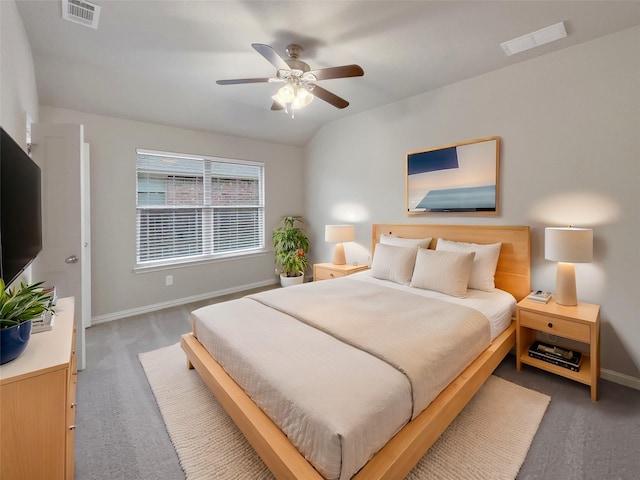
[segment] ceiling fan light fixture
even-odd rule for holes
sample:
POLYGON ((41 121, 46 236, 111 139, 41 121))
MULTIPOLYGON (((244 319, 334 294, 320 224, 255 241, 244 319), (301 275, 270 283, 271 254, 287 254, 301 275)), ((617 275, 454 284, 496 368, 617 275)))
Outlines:
POLYGON ((283 107, 286 114, 291 113, 293 119, 294 115, 293 111, 303 108, 310 104, 313 100, 314 96, 308 89, 303 86, 300 86, 294 83, 288 83, 281 87, 278 91, 272 98, 272 99, 283 107))
POLYGON ((299 88, 296 96, 291 105, 292 109, 300 109, 305 107, 311 103, 314 99, 314 95, 310 91, 305 88, 299 88))
POLYGON ((296 97, 297 92, 294 85, 288 83, 281 87, 278 91, 272 98, 272 99, 280 104, 284 107, 293 102, 296 97))

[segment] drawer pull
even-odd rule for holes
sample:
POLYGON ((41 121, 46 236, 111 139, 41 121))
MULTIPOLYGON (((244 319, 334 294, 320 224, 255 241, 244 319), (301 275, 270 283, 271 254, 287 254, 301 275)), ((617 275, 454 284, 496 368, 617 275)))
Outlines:
POLYGON ((334 275, 333 273, 332 273, 330 273, 330 277, 332 277, 333 279, 334 275))
POLYGON ((75 430, 76 426, 75 425, 71 425, 69 428, 69 430, 75 430))
POLYGON ((74 408, 78 405, 75 403, 71 403, 70 406, 70 408, 74 408))
POLYGON ((547 326, 550 328, 553 328, 553 323, 549 322, 547 326))

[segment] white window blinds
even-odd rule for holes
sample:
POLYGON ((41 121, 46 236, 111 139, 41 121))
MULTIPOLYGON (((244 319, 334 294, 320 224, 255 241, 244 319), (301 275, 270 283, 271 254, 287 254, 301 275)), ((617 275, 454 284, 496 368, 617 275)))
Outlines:
POLYGON ((138 266, 162 265, 194 260, 203 260, 219 256, 253 251, 264 248, 264 164, 255 162, 243 162, 225 159, 190 156, 143 150, 137 150, 137 246, 136 257, 138 266))

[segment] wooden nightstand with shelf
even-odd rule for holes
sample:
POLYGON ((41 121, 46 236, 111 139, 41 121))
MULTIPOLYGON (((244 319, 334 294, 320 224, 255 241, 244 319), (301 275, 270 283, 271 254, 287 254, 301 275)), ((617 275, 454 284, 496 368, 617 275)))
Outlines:
POLYGON ((354 265, 350 264, 340 265, 336 265, 332 263, 321 263, 313 265, 313 281, 324 280, 348 276, 348 275, 368 269, 368 265, 354 265))
POLYGON ((600 349, 599 338, 600 332, 599 305, 580 302, 575 306, 565 306, 557 304, 553 298, 546 304, 533 301, 525 298, 517 304, 517 311, 516 315, 517 371, 521 370, 523 364, 527 364, 565 377, 590 386, 592 400, 597 401, 597 383, 600 376, 600 349), (538 331, 559 338, 558 346, 563 347, 562 340, 568 339, 588 345, 589 351, 582 354, 579 371, 575 371, 528 356, 528 349, 536 339, 538 331))

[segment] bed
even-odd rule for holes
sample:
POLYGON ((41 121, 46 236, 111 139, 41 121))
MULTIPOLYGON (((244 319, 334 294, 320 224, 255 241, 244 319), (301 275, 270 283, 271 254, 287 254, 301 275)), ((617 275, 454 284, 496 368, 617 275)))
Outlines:
MULTIPOLYGON (((504 311, 501 316, 502 327, 494 328, 492 323, 483 324, 494 312, 478 313, 484 320, 471 329, 469 335, 483 339, 480 346, 468 344, 455 350, 469 352, 470 357, 458 370, 437 379, 436 396, 432 392, 432 377, 426 379, 429 389, 421 388, 423 379, 411 376, 426 369, 412 366, 412 354, 402 355, 403 348, 390 348, 371 334, 355 341, 374 342, 350 348, 352 331, 341 321, 332 321, 335 312, 347 309, 361 331, 369 331, 369 316, 384 328, 382 317, 366 309, 372 297, 387 302, 401 302, 407 311, 423 309, 422 296, 433 296, 424 285, 420 288, 379 278, 381 256, 410 249, 378 246, 389 239, 431 239, 429 255, 420 249, 419 254, 430 259, 438 243, 472 242, 489 246, 498 243, 499 256, 493 277, 496 288, 511 299, 511 307, 529 292, 529 227, 373 224, 372 231, 373 271, 348 278, 272 291, 194 312, 194 331, 180 339, 190 367, 195 368, 277 479, 352 478, 361 479, 397 479, 405 476, 473 396, 515 343, 515 335, 509 310, 505 329, 504 311), (280 389, 273 387, 282 375, 266 375, 256 387, 250 380, 254 375, 249 357, 266 364, 273 362, 275 370, 283 366, 282 350, 288 344, 298 345, 297 351, 284 353, 284 358, 296 359, 291 364, 327 365, 314 374, 311 397, 327 388, 327 372, 336 370, 330 363, 335 357, 349 367, 340 368, 341 382, 353 385, 354 390, 346 389, 339 403, 340 409, 356 411, 358 405, 353 398, 362 393, 372 400, 375 421, 359 422, 358 430, 341 430, 337 440, 343 450, 336 451, 328 440, 308 439, 306 431, 292 430, 292 424, 316 425, 306 417, 296 415, 308 408, 312 418, 332 415, 330 396, 314 407, 296 392, 292 394, 301 404, 289 406, 290 390, 303 383, 301 374, 284 375, 280 389), (363 373, 356 364, 360 361, 373 378, 384 378, 375 389, 369 384, 355 385, 363 373), (367 446, 375 453, 361 452, 359 438, 374 438, 369 428, 375 424, 377 439, 367 446), (259 396, 265 385, 276 395, 270 404, 259 396), (213 317, 218 330, 208 334, 204 325, 213 317), (322 447, 327 445, 319 459, 310 454, 310 448, 322 447), (287 342, 287 336, 299 330, 306 336, 287 342), (316 357, 316 352, 334 349, 331 358, 316 357), (392 372, 379 356, 402 371, 401 375, 392 372), (265 361, 269 348, 281 355, 265 361), (236 330, 235 323, 246 323, 246 331, 236 330), (303 358, 304 350, 315 352, 308 361, 303 358), (310 304, 312 297, 322 298, 318 305, 310 304), (234 318, 244 318, 244 322, 233 322, 234 318), (261 351, 262 340, 268 347, 261 351)), ((482 295, 469 289, 469 300, 491 305, 482 295)), ((467 316, 477 308, 450 306, 447 311, 461 310, 467 316)), ((392 324, 381 335, 392 338, 399 323, 392 324)), ((427 300, 432 306, 447 301, 439 291, 440 299, 427 300)), ((459 260, 464 254, 442 254, 459 260)), ((446 345, 448 340, 434 343, 446 345)), ((444 357, 442 351, 434 357, 444 357)))

